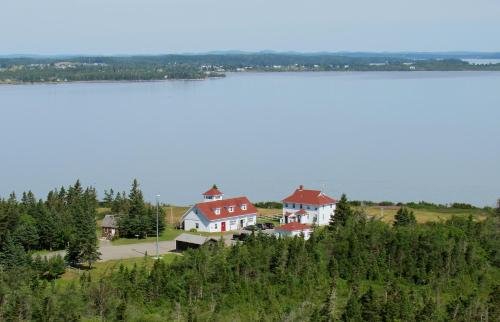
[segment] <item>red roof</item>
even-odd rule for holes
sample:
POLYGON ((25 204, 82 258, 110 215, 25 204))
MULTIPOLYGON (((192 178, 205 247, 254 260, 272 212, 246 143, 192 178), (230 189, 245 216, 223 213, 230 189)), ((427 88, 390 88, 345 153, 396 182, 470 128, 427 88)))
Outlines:
POLYGON ((222 192, 217 189, 216 187, 213 187, 204 193, 202 194, 205 196, 213 196, 222 195, 222 192))
POLYGON ((282 202, 293 203, 305 204, 316 205, 324 205, 329 204, 336 203, 336 200, 324 194, 318 190, 309 190, 303 189, 303 186, 300 186, 293 194, 282 200, 282 202))
POLYGON ((214 201, 198 203, 194 206, 209 220, 216 220, 220 219, 240 216, 245 215, 256 214, 257 210, 253 204, 245 197, 238 197, 234 198, 214 201), (229 207, 233 205, 234 209, 233 212, 229 212, 229 207), (218 208, 220 209, 220 214, 216 214, 214 210, 218 208), (246 204, 246 210, 243 210, 241 206, 246 204))
POLYGON ((301 214, 299 215, 307 214, 307 212, 303 209, 302 209, 298 211, 294 214, 301 214))
POLYGON ((310 229, 311 227, 310 225, 298 223, 299 222, 293 222, 277 227, 276 230, 293 231, 310 229))

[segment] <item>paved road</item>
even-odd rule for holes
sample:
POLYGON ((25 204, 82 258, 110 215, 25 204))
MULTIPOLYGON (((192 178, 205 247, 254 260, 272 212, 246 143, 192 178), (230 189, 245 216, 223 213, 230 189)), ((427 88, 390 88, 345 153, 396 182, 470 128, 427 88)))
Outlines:
MULTIPOLYGON (((148 243, 139 243, 123 245, 112 245, 110 241, 104 240, 99 240, 99 250, 101 253, 101 257, 99 261, 103 261, 141 257, 145 256, 146 253, 151 256, 156 255, 156 242, 148 243)), ((159 253, 162 255, 171 252, 175 249, 175 241, 163 241, 159 242, 159 253)), ((59 255, 64 256, 66 251, 57 251, 41 255, 49 257, 59 255)))
MULTIPOLYGON (((140 243, 124 245, 113 245, 108 241, 100 241, 100 245, 99 250, 101 253, 101 257, 100 261, 106 261, 116 259, 121 259, 137 257, 141 257, 147 254, 153 256, 156 254, 156 243, 140 243)), ((159 244, 159 254, 165 254, 171 252, 175 249, 175 241, 160 241, 159 244)))

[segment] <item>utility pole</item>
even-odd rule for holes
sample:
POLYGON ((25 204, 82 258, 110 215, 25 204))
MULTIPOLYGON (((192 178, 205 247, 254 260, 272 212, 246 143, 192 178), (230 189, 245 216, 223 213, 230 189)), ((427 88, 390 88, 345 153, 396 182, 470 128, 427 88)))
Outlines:
POLYGON ((156 201, 157 205, 156 214, 156 257, 157 261, 160 257, 159 256, 159 199, 160 195, 156 195, 156 201))

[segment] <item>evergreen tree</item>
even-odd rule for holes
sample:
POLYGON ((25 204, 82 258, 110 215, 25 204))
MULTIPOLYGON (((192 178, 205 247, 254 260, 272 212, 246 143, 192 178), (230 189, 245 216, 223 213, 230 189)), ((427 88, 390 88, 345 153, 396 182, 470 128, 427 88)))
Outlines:
POLYGON ((38 248, 39 237, 35 221, 30 215, 21 215, 19 222, 16 228, 13 233, 13 239, 19 244, 23 246, 26 251, 38 248))
POLYGON ((375 322, 377 321, 381 321, 381 309, 380 304, 371 285, 367 292, 362 296, 360 300, 361 304, 361 314, 364 321, 371 321, 375 322))
POLYGON ((406 206, 405 208, 404 206, 400 208, 395 216, 395 220, 394 225, 397 226, 405 226, 412 225, 416 224, 416 219, 414 214, 412 210, 409 210, 406 206))
POLYGON ((72 216, 74 229, 70 237, 65 260, 72 266, 85 262, 90 268, 92 263, 99 259, 100 255, 98 249, 96 231, 97 201, 97 197, 94 188, 87 188, 84 193, 79 181, 73 186, 69 188, 67 196, 70 212, 72 216))
MULTIPOLYGON (((128 198, 127 203, 128 213, 121 216, 118 222, 120 236, 124 237, 133 238, 137 236, 141 238, 156 235, 156 208, 145 204, 142 192, 139 188, 139 185, 136 179, 134 179, 128 198)), ((163 210, 158 208, 159 214, 158 219, 159 232, 163 231, 165 227, 164 216, 163 210)))
POLYGON ((337 291, 336 280, 333 276, 331 284, 330 291, 321 311, 320 310, 321 321, 330 322, 335 321, 338 319, 336 318, 337 312, 337 303, 336 305, 337 297, 337 291))
POLYGON ((499 219, 500 217, 500 199, 497 200, 497 205, 495 210, 495 214, 499 219))
POLYGON ((336 205, 334 216, 331 217, 330 222, 330 227, 333 228, 341 226, 344 226, 347 220, 352 217, 353 213, 346 196, 345 194, 342 194, 341 198, 336 205))
POLYGON ((114 198, 114 193, 113 189, 108 190, 110 191, 105 190, 104 193, 105 196, 103 200, 104 202, 104 206, 110 208, 111 208, 115 197, 114 198))
POLYGON ((351 322, 360 322, 364 321, 362 316, 361 313, 361 306, 358 299, 357 295, 355 293, 351 294, 349 298, 344 312, 342 316, 342 321, 351 322))

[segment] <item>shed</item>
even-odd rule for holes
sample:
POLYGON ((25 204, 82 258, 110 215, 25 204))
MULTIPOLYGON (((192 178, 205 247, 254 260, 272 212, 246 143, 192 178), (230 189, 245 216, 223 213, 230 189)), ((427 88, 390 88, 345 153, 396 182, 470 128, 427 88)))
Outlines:
POLYGON ((193 248, 198 248, 205 244, 210 243, 216 243, 217 241, 215 238, 198 235, 184 233, 180 235, 175 239, 176 243, 176 250, 181 251, 188 250, 186 249, 193 248))
POLYGON ((102 231, 102 237, 103 237, 110 240, 113 239, 118 232, 118 228, 117 217, 114 215, 105 215, 105 216, 102 221, 101 225, 102 231))

